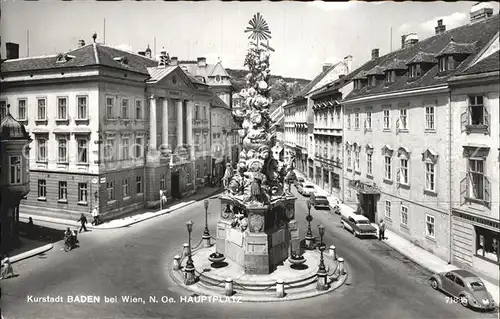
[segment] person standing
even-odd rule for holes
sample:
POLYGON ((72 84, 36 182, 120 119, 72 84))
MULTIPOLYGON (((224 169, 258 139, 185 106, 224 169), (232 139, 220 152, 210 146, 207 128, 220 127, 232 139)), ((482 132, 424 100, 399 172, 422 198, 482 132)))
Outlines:
POLYGON ((97 226, 100 222, 99 219, 99 212, 97 207, 96 205, 92 211, 92 215, 93 219, 92 224, 93 225, 97 226))
POLYGON ((76 221, 81 223, 81 228, 80 226, 79 233, 81 233, 83 229, 85 233, 86 231, 87 233, 86 223, 87 225, 87 220, 84 214, 82 213, 78 221, 76 221))
POLYGON ((380 221, 379 228, 379 240, 381 240, 385 239, 385 233, 386 225, 384 220, 383 219, 380 221))
POLYGON ((13 271, 13 268, 11 264, 10 259, 7 255, 2 261, 1 267, 2 267, 0 280, 1 279, 5 279, 9 278, 6 276, 10 275, 10 277, 14 277, 15 275, 13 271))

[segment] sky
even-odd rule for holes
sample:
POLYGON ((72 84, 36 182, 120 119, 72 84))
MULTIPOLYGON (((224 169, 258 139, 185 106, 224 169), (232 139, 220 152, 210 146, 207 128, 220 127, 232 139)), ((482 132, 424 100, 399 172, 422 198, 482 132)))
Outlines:
MULTIPOLYGON (((392 50, 400 49, 401 35, 414 32, 422 39, 432 36, 438 19, 442 19, 448 30, 469 23, 469 12, 474 2, 413 2, 397 3, 388 1, 369 3, 355 1, 332 3, 318 1, 308 2, 220 2, 216 1, 194 2, 125 1, 111 2, 73 1, 29 1, 1 0, 2 13, 0 27, 2 56, 5 56, 5 42, 20 43, 20 57, 27 57, 27 34, 29 29, 29 56, 50 55, 68 51, 77 47, 79 38, 91 43, 94 31, 98 34, 97 42, 136 52, 144 50, 148 44, 154 49, 155 38, 157 54, 164 47, 170 56, 176 56, 181 60, 194 60, 198 57, 206 57, 210 64, 220 59, 225 68, 242 68, 248 42, 247 35, 244 31, 253 15, 259 11, 269 25, 272 35, 270 45, 276 50, 271 56, 271 73, 282 76, 311 79, 321 72, 323 63, 336 63, 348 55, 353 55, 353 68, 360 66, 370 59, 372 49, 379 48, 381 56, 391 51, 391 28, 392 30, 392 50)), ((494 14, 498 14, 499 4, 492 1, 494 14)))

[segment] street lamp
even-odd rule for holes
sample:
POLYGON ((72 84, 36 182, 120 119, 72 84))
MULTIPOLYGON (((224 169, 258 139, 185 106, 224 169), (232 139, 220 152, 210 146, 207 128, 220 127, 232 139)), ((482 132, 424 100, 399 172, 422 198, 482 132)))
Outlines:
POLYGON ((307 200, 306 204, 307 204, 308 211, 308 215, 306 216, 306 220, 308 223, 308 227, 307 232, 305 238, 306 244, 306 248, 311 249, 312 249, 312 242, 314 241, 314 237, 312 233, 311 226, 311 222, 313 219, 313 218, 310 212, 311 210, 311 204, 310 200, 307 200))
POLYGON ((326 246, 323 242, 323 238, 325 230, 325 228, 323 225, 319 225, 318 227, 320 236, 320 243, 319 247, 320 253, 320 261, 318 273, 326 273, 326 268, 324 264, 324 262, 323 253, 326 247, 326 246))
POLYGON ((205 229, 203 233, 202 238, 204 245, 205 249, 206 248, 210 247, 210 242, 211 236, 208 227, 208 211, 209 203, 208 199, 205 199, 204 201, 205 215, 205 229))
POLYGON ((194 284, 195 280, 194 271, 195 271, 194 264, 192 259, 191 242, 191 234, 193 226, 193 223, 190 219, 186 224, 188 232, 188 260, 187 260, 185 269, 186 273, 185 283, 188 285, 194 284))

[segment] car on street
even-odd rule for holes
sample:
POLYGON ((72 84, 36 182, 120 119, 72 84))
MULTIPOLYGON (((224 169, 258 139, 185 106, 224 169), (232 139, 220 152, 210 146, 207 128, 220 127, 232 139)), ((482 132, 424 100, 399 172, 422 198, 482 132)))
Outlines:
POLYGON ((353 233, 357 237, 369 236, 373 236, 377 237, 377 230, 365 216, 356 214, 353 212, 349 212, 343 211, 345 212, 341 212, 341 227, 353 233))
POLYGON ((452 271, 437 273, 430 278, 431 287, 436 290, 440 290, 448 294, 452 297, 451 302, 459 302, 462 306, 480 309, 491 310, 495 308, 495 303, 491 295, 487 290, 481 279, 471 272, 467 270, 458 269, 452 271))
POLYGON ((330 207, 327 197, 327 194, 319 193, 312 193, 310 196, 310 201, 312 206, 316 209, 320 208, 323 209, 329 209, 330 207))
POLYGON ((316 192, 316 190, 313 184, 304 183, 302 187, 301 186, 301 191, 298 192, 305 196, 312 196, 310 195, 316 192))

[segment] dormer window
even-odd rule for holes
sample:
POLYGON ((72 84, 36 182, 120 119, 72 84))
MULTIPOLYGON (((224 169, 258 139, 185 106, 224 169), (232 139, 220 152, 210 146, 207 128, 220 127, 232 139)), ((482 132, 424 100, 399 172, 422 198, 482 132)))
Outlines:
POLYGON ((390 70, 385 72, 385 83, 387 84, 395 82, 396 78, 396 71, 394 70, 390 70))
POLYGON ((113 60, 118 62, 119 63, 123 64, 128 65, 128 59, 125 57, 116 57, 114 58, 113 59, 113 60))
POLYGON ((422 71, 421 66, 420 64, 411 64, 409 68, 409 77, 412 78, 420 77, 422 75, 422 71))
POLYGON ((56 63, 64 63, 69 61, 74 58, 75 58, 74 56, 61 53, 57 55, 56 59, 56 63))
POLYGON ((377 85, 377 81, 376 76, 371 76, 370 79, 370 86, 374 87, 375 86, 377 85))
POLYGON ((439 58, 439 72, 444 72, 454 70, 456 65, 455 62, 455 60, 453 56, 445 56, 439 58))

